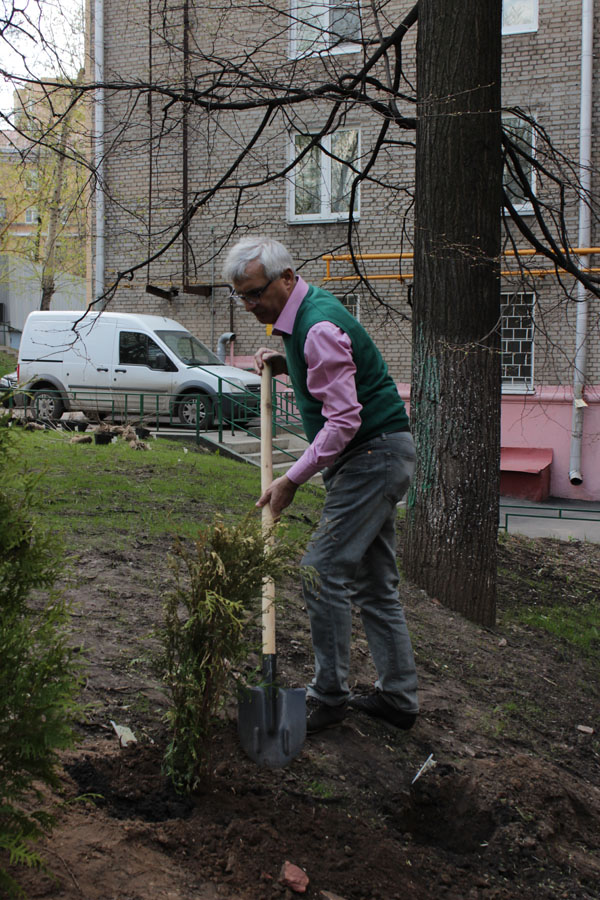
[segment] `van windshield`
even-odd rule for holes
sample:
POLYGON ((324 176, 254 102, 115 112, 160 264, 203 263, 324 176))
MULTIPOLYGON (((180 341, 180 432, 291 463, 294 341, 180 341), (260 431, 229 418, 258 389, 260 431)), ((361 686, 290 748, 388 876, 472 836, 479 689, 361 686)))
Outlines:
POLYGON ((160 330, 155 332, 174 354, 186 365, 224 365, 215 354, 200 341, 188 332, 160 330))

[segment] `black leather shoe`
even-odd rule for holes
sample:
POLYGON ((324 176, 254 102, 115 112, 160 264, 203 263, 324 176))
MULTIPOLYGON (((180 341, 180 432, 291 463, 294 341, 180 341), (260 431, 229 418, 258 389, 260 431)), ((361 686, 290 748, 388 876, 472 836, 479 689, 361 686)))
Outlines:
POLYGON ((352 697, 347 704, 354 710, 367 714, 372 717, 381 719, 398 728, 405 730, 409 730, 414 724, 417 717, 417 713, 410 713, 399 710, 389 704, 383 697, 379 691, 365 695, 352 697))
POLYGON ((307 707, 308 711, 306 727, 307 734, 313 734, 334 726, 339 725, 345 718, 348 712, 348 707, 347 703, 336 706, 332 706, 324 703, 313 698, 307 698, 307 707))

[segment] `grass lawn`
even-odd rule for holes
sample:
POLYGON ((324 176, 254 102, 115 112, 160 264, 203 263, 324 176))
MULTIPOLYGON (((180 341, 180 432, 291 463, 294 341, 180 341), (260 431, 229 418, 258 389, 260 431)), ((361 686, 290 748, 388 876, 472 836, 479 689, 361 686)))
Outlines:
MULTIPOLYGON (((25 432, 18 430, 18 447, 25 470, 37 477, 38 490, 43 498, 43 518, 48 527, 70 544, 84 534, 88 544, 112 542, 117 546, 133 537, 192 537, 200 526, 214 516, 237 518, 254 513, 256 500, 260 494, 260 472, 258 468, 199 450, 194 445, 160 439, 146 441, 147 451, 134 451, 121 438, 108 445, 70 443, 71 436, 56 430, 25 432)), ((322 500, 322 488, 309 485, 300 489, 285 525, 292 539, 301 539, 317 521, 322 500)))
POLYGON ((0 377, 8 373, 15 371, 17 366, 17 351, 6 348, 0 348, 0 377))

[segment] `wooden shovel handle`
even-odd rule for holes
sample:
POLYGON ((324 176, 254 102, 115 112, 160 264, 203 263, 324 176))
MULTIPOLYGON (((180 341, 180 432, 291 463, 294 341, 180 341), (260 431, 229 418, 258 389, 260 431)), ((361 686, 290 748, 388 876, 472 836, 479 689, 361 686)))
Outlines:
MULTIPOLYGON (((269 487, 273 479, 272 422, 272 368, 271 363, 265 362, 262 369, 261 382, 261 488, 263 492, 269 487)), ((274 600, 275 592, 273 579, 265 578, 263 582, 262 603, 263 654, 275 655, 275 607, 274 600)), ((269 504, 262 507, 262 527, 269 543, 273 541, 273 517, 271 508, 269 504)))

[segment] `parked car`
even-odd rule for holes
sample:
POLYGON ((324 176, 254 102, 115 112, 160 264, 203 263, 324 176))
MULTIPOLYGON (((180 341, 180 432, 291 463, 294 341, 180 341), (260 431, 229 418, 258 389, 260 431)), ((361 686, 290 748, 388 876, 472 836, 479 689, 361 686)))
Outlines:
POLYGON ((0 390, 4 391, 13 389, 17 383, 17 373, 16 371, 6 374, 0 377, 0 390))
POLYGON ((0 377, 0 405, 6 408, 10 407, 13 402, 12 398, 13 392, 17 385, 17 373, 16 371, 0 377))
POLYGON ((177 321, 161 316, 115 312, 37 311, 29 314, 24 327, 19 352, 17 378, 21 392, 17 399, 21 405, 32 404, 37 418, 55 421, 66 411, 102 416, 115 413, 148 418, 168 415, 185 425, 209 427, 219 413, 226 419, 246 420, 257 413, 259 407, 260 379, 256 374, 225 364, 208 348, 177 321))

